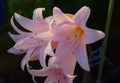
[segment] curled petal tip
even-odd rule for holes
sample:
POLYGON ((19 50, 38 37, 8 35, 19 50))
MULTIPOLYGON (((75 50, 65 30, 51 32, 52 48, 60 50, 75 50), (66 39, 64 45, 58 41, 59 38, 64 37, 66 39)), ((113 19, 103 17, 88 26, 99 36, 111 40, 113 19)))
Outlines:
POLYGON ((20 66, 23 71, 24 71, 24 67, 22 63, 20 66))
POLYGON ((15 18, 18 14, 19 16, 19 14, 15 12, 14 14, 15 18))
POLYGON ((81 7, 83 8, 90 9, 88 8, 90 7, 86 6, 81 7))
POLYGON ((58 9, 60 9, 58 7, 54 7, 53 10, 58 9))
POLYGON ((67 77, 73 80, 77 75, 73 75, 75 76, 71 75, 68 74, 67 77))
POLYGON ((90 13, 90 8, 86 6, 84 6, 80 9, 83 11, 86 11, 86 13, 90 13))
POLYGON ((90 71, 90 69, 89 65, 85 65, 85 66, 82 65, 81 67, 86 71, 90 71))
POLYGON ((54 7, 53 9, 53 13, 59 14, 60 12, 61 14, 61 10, 57 7, 54 7))
POLYGON ((42 18, 43 20, 43 17, 42 12, 46 9, 44 8, 36 8, 33 13, 33 20, 39 20, 39 22, 42 18))
POLYGON ((105 37, 105 33, 101 31, 97 32, 101 35, 101 38, 104 38, 105 37))
POLYGON ((85 70, 89 72, 90 70, 90 68, 88 68, 85 70))
POLYGON ((34 11, 34 12, 40 10, 45 11, 45 8, 36 8, 34 11))
POLYGON ((88 10, 89 12, 90 8, 87 6, 83 6, 80 10, 88 10))

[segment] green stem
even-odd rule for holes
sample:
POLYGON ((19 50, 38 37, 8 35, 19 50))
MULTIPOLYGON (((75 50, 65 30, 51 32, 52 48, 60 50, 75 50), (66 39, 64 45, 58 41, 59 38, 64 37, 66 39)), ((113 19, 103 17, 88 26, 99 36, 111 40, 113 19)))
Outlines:
POLYGON ((105 37, 102 45, 103 47, 101 54, 101 59, 102 63, 100 64, 99 69, 97 80, 97 82, 95 83, 102 83, 100 82, 101 78, 103 69, 105 56, 104 56, 106 52, 107 42, 108 42, 108 38, 110 27, 111 20, 113 9, 114 4, 114 0, 110 0, 109 5, 107 17, 105 29, 105 37))

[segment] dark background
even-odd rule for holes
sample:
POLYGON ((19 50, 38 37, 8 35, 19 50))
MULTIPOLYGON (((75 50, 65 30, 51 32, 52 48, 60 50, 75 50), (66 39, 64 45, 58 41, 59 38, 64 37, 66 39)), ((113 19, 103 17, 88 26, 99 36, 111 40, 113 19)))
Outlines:
MULTIPOLYGON (((24 55, 19 55, 19 56, 7 53, 7 50, 14 45, 14 43, 7 33, 10 32, 15 33, 10 24, 10 19, 12 15, 16 12, 26 17, 31 18, 32 16, 33 10, 38 7, 45 7, 46 9, 46 11, 44 13, 44 17, 51 15, 52 15, 52 8, 55 6, 59 7, 62 11, 66 13, 70 13, 74 14, 83 6, 89 6, 91 9, 91 14, 89 19, 87 23, 87 26, 94 29, 98 29, 104 31, 105 29, 105 25, 106 21, 107 13, 109 2, 109 0, 0 0, 0 83, 33 83, 31 75, 29 75, 27 71, 22 71, 20 67, 20 62, 24 55)), ((110 28, 109 34, 108 43, 106 50, 106 57, 107 59, 105 60, 102 77, 102 82, 100 83, 120 83, 120 52, 119 54, 120 48, 119 49, 120 45, 120 0, 115 0, 114 8, 110 28)), ((99 64, 95 65, 98 61, 94 61, 96 62, 91 63, 91 70, 89 78, 90 78, 89 83, 95 83, 98 73, 99 64)), ((75 74, 79 75, 75 78, 74 83, 81 83, 84 77, 84 73, 85 71, 81 69, 79 65, 77 64, 75 71, 75 74)), ((101 43, 103 40, 100 41, 95 43, 91 45, 92 47, 92 51, 93 51, 102 45, 101 44, 101 43)), ((46 78, 37 78, 35 79, 39 81, 39 83, 43 83, 43 80, 46 78)), ((31 64, 35 66, 40 65, 37 63, 36 65, 37 60, 36 62, 31 62, 31 64)))

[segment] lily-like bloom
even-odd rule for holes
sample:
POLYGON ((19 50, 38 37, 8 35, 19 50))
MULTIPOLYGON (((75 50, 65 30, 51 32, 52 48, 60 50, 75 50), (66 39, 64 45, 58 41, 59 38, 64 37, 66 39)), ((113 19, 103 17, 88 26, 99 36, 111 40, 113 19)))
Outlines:
POLYGON ((21 62, 21 67, 24 71, 24 65, 25 67, 26 63, 29 68, 28 64, 28 60, 34 60, 39 59, 42 66, 45 67, 46 67, 45 61, 46 57, 47 54, 53 56, 54 54, 52 50, 51 43, 50 41, 46 41, 35 38, 33 36, 39 33, 42 33, 46 31, 49 31, 49 23, 51 18, 49 17, 45 19, 44 20, 42 16, 42 12, 44 9, 42 8, 38 8, 34 10, 33 14, 33 18, 32 20, 24 17, 16 13, 15 12, 15 16, 14 16, 16 20, 21 26, 30 31, 31 32, 25 32, 18 29, 15 25, 13 21, 13 16, 11 19, 11 24, 15 31, 18 32, 18 35, 13 34, 9 33, 10 37, 16 42, 15 46, 8 50, 8 52, 15 54, 17 54, 26 53, 26 54, 21 62))
MULTIPOLYGON (((44 83, 73 83, 73 79, 76 77, 74 76, 73 75, 76 63, 76 59, 75 58, 72 54, 67 56, 59 63, 61 64, 55 64, 54 61, 56 59, 52 58, 54 57, 50 58, 48 67, 44 67, 43 69, 37 70, 33 69, 29 70, 29 73, 34 76, 39 76, 40 77, 47 76, 47 77, 44 83)), ((35 80, 34 81, 35 83, 35 80)))
MULTIPOLYGON (((104 38, 104 33, 102 31, 96 30, 91 29, 86 27, 86 23, 90 14, 90 10, 89 7, 83 6, 85 7, 83 7, 71 18, 70 18, 63 13, 59 8, 55 7, 53 10, 53 15, 55 19, 56 24, 57 22, 58 30, 57 28, 53 31, 57 34, 56 35, 60 36, 59 38, 61 39, 59 43, 55 54, 56 56, 56 58, 61 59, 62 57, 67 55, 71 53, 72 52, 75 56, 77 60, 80 65, 84 70, 88 71, 90 70, 88 62, 86 48, 86 44, 90 44, 95 42, 103 38, 104 38), (60 32, 59 30, 60 28, 60 32), (60 35, 61 34, 63 35, 60 35)), ((55 28, 54 24, 52 27, 55 28)))
POLYGON ((91 29, 87 27, 86 28, 86 23, 90 14, 90 8, 85 6, 81 8, 75 15, 67 14, 67 15, 62 12, 59 8, 55 7, 54 6, 53 12, 53 16, 55 20, 51 25, 52 29, 51 28, 51 33, 50 31, 42 34, 40 34, 36 37, 42 38, 40 37, 46 37, 47 40, 47 34, 49 34, 49 38, 51 34, 51 40, 55 40, 59 42, 56 50, 55 55, 56 61, 62 60, 64 57, 72 53, 74 54, 78 62, 83 69, 87 71, 91 71, 90 70, 88 62, 87 54, 86 49, 86 44, 90 44, 95 42, 103 38, 104 38, 105 34, 102 31, 91 29))

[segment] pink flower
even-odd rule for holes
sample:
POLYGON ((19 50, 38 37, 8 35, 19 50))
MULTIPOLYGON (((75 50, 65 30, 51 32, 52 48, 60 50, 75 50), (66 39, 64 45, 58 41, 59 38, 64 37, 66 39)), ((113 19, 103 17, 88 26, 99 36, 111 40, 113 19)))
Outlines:
POLYGON ((53 16, 55 20, 55 21, 51 23, 51 33, 50 31, 40 34, 39 33, 36 37, 42 38, 43 36, 43 39, 49 39, 46 37, 48 33, 50 35, 48 36, 52 39, 50 40, 54 40, 58 41, 58 43, 55 54, 56 60, 56 62, 63 59, 66 56, 72 53, 74 54, 78 62, 83 69, 87 71, 91 71, 90 70, 88 62, 87 54, 86 49, 86 44, 90 44, 95 42, 103 38, 104 38, 105 34, 102 31, 91 29, 87 27, 86 28, 86 23, 90 14, 90 10, 89 7, 83 6, 85 7, 83 7, 72 17, 73 16, 69 14, 69 16, 65 15, 59 8, 55 7, 54 6, 53 12, 53 16), (73 18, 70 18, 71 17, 73 18))
MULTIPOLYGON (((42 77, 47 76, 47 77, 44 83, 73 83, 73 79, 76 77, 74 76, 73 75, 76 62, 76 59, 75 58, 72 54, 67 56, 60 62, 62 64, 55 64, 54 62, 54 58, 52 58, 54 57, 50 58, 48 67, 44 67, 43 69, 37 70, 33 69, 29 70, 29 73, 34 76, 37 76, 42 77)), ((33 78, 34 82, 37 82, 34 80, 33 78)))
MULTIPOLYGON (((90 44, 95 42, 103 38, 104 38, 105 34, 101 31, 92 29, 86 27, 86 23, 90 14, 90 10, 88 7, 84 6, 74 15, 70 14, 64 14, 59 8, 55 7, 54 6, 53 12, 53 16, 48 17, 44 19, 43 18, 42 14, 43 8, 38 8, 34 10, 33 14, 33 18, 32 20, 24 17, 16 13, 15 14, 14 16, 16 21, 24 28, 30 31, 31 32, 26 32, 22 31, 16 27, 13 21, 13 16, 11 19, 11 23, 14 29, 14 30, 19 33, 17 35, 9 33, 10 37, 17 43, 12 48, 7 51, 14 54, 17 54, 26 53, 26 54, 21 62, 21 67, 24 71, 24 67, 26 64, 29 73, 34 77, 35 76, 41 76, 39 77, 47 76, 47 78, 44 83, 72 83, 75 76, 74 75, 74 71, 76 63, 77 60, 78 62, 83 69, 87 71, 91 71, 90 70, 88 62, 86 47, 86 44, 90 44), (39 70, 34 69, 30 69, 28 64, 29 60, 38 60, 38 58, 43 68, 39 70), (48 62, 48 66, 46 68, 46 64, 45 62, 47 54, 51 56, 48 62), (53 50, 55 50, 55 54, 54 55, 53 50)), ((37 82, 34 80, 33 78, 34 82, 37 82)))
POLYGON ((62 57, 67 55, 71 53, 72 52, 75 56, 78 62, 81 66, 84 69, 88 71, 90 70, 89 67, 87 56, 86 48, 86 44, 89 44, 97 41, 98 40, 102 39, 104 37, 104 33, 101 31, 91 29, 86 27, 86 23, 88 18, 90 14, 90 9, 87 7, 85 6, 81 8, 72 18, 72 19, 68 17, 63 13, 62 12, 61 10, 55 7, 53 10, 53 15, 55 19, 55 21, 57 25, 54 26, 54 24, 52 27, 58 26, 58 30, 57 27, 54 32, 59 36, 59 39, 61 39, 59 43, 55 54, 58 59, 61 59, 62 57), (63 35, 58 35, 61 34, 63 35))
POLYGON ((29 60, 34 60, 39 59, 40 62, 43 67, 46 67, 45 61, 46 57, 47 54, 53 56, 54 54, 52 50, 51 43, 51 41, 47 41, 38 39, 33 37, 35 35, 39 33, 42 33, 46 31, 49 31, 49 23, 51 19, 51 17, 49 17, 45 19, 43 19, 42 14, 43 8, 38 8, 34 10, 33 14, 33 18, 32 20, 24 17, 16 13, 15 14, 15 18, 16 20, 21 26, 30 31, 31 32, 25 32, 18 29, 15 25, 13 21, 13 16, 11 19, 11 24, 15 31, 18 32, 18 35, 13 34, 9 33, 10 37, 16 42, 15 46, 8 50, 8 52, 15 54, 17 54, 26 53, 26 54, 21 62, 21 67, 24 71, 24 65, 25 67, 26 63, 29 68, 28 61, 29 60))

